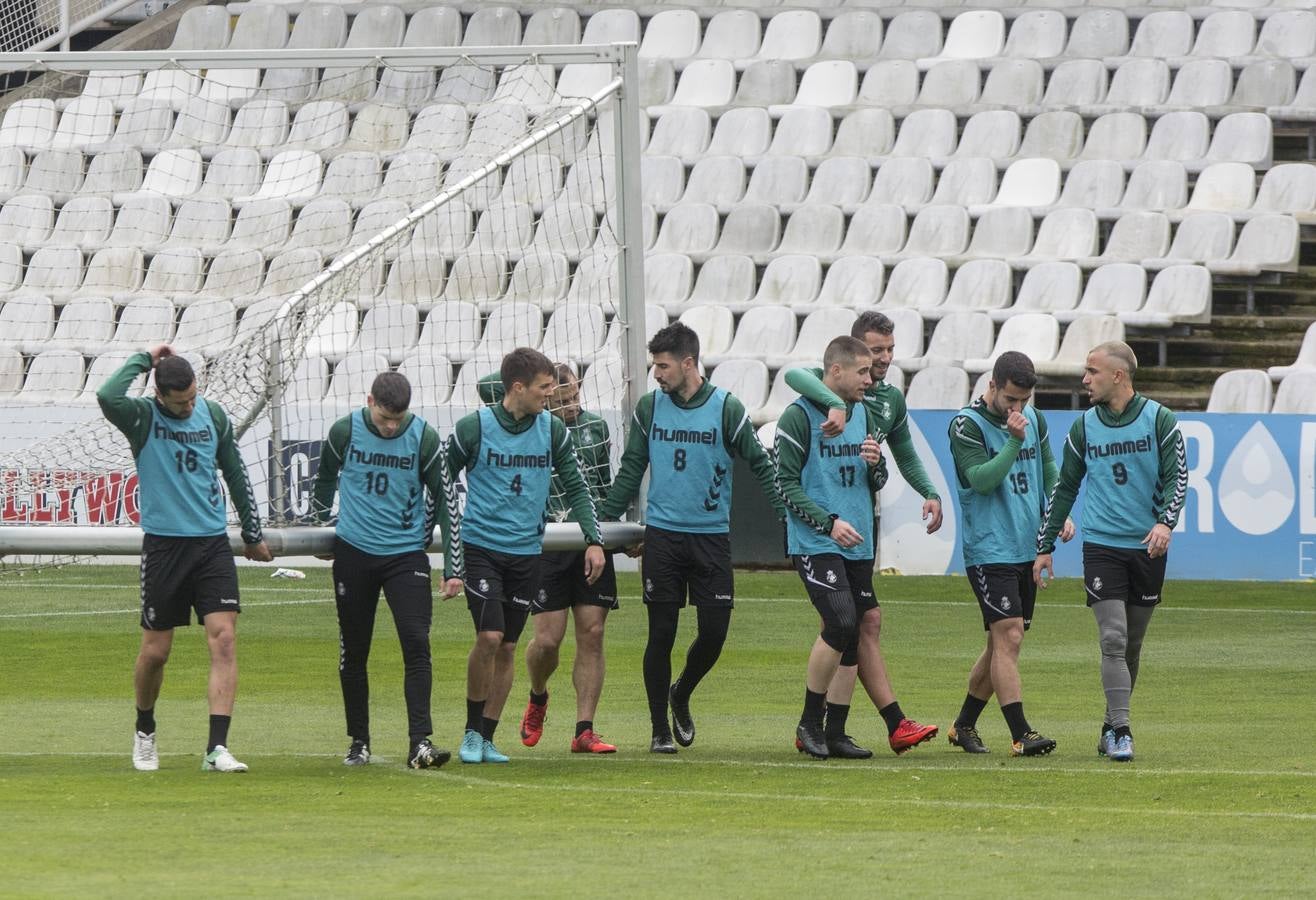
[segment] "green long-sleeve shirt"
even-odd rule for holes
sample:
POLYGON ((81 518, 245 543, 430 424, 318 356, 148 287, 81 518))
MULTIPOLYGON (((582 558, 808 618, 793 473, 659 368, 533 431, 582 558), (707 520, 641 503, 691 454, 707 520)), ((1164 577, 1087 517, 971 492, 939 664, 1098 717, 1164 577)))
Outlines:
MULTIPOLYGON (((460 538, 460 514, 455 482, 449 471, 446 448, 436 429, 426 423, 422 434, 419 455, 422 462, 418 475, 429 494, 431 509, 426 525, 427 535, 431 533, 436 521, 441 531, 445 580, 464 576, 464 563, 460 538)), ((351 436, 353 416, 357 416, 369 431, 385 440, 371 420, 367 407, 336 420, 323 443, 313 491, 312 514, 317 522, 323 524, 329 521, 340 474, 351 436)), ((413 414, 409 414, 400 424, 395 436, 400 437, 411 426, 413 414)))
MULTIPOLYGON (((953 418, 949 427, 950 447, 960 484, 984 495, 993 493, 1006 478, 1022 447, 1022 442, 1011 435, 995 456, 989 455, 980 426, 968 416, 961 415, 953 418)), ((1058 470, 1048 439, 1049 433, 1046 421, 1041 412, 1035 409, 1043 473, 1043 494, 1049 496, 1056 482, 1058 470)), ((993 424, 1004 430, 1006 420, 994 412, 980 397, 972 403, 971 409, 993 424)))
MULTIPOLYGON (((649 462, 649 437, 653 421, 654 393, 650 392, 640 399, 632 416, 632 422, 618 472, 607 497, 600 509, 602 519, 616 519, 622 515, 637 494, 649 462)), ((729 454, 743 458, 750 466, 762 489, 781 519, 785 519, 786 509, 778 488, 774 461, 759 441, 742 402, 729 393, 724 404, 721 430, 725 448, 729 454)), ((668 395, 674 404, 682 408, 698 407, 706 401, 716 388, 706 379, 699 389, 686 401, 675 393, 668 395)))
MULTIPOLYGON (((581 473, 597 506, 606 496, 612 479, 610 433, 607 423, 601 416, 585 410, 579 410, 575 418, 570 421, 563 420, 572 437, 581 473)), ((559 476, 554 474, 548 506, 550 518, 556 521, 578 521, 574 512, 566 503, 564 487, 559 476)), ((501 403, 506 393, 499 374, 494 373, 478 379, 477 388, 480 398, 489 406, 501 403)))
MULTIPOLYGON (((566 505, 572 509, 588 544, 602 545, 595 504, 588 487, 579 469, 573 439, 564 423, 554 415, 551 419, 551 437, 554 478, 559 479, 566 505)), ((461 472, 470 468, 478 457, 481 440, 481 426, 479 413, 471 413, 458 421, 448 443, 447 454, 451 474, 455 477, 461 472)), ((536 419, 532 415, 517 419, 500 403, 491 407, 499 424, 511 433, 519 434, 529 429, 536 419)), ((479 523, 467 522, 465 527, 479 527, 479 523)))
MULTIPOLYGON (((809 527, 821 534, 830 534, 833 523, 831 511, 823 509, 804 491, 801 481, 801 472, 807 460, 808 449, 812 445, 811 427, 807 414, 798 405, 792 404, 781 414, 777 424, 776 456, 780 489, 789 511, 809 527)), ((876 493, 885 485, 888 474, 883 455, 877 464, 868 466, 866 483, 870 492, 870 500, 875 502, 876 493)), ((847 412, 847 421, 860 410, 867 417, 869 433, 876 433, 878 424, 867 405, 850 404, 845 407, 847 412)), ((815 402, 816 407, 825 415, 831 407, 815 402)))
MULTIPOLYGON (((1184 441, 1177 425, 1177 416, 1162 405, 1156 416, 1155 431, 1159 449, 1159 500, 1155 509, 1158 522, 1172 529, 1176 527, 1186 497, 1187 471, 1184 441)), ((1077 497, 1078 491, 1086 472, 1086 431, 1083 416, 1079 416, 1070 428, 1063 451, 1060 473, 1048 503, 1045 518, 1038 533, 1038 553, 1053 553, 1056 538, 1077 497)), ((1105 404, 1098 405, 1095 410, 1102 423, 1111 427, 1125 426, 1138 418, 1147 400, 1141 394, 1135 393, 1121 414, 1117 415, 1105 404)))
MULTIPOLYGON (((875 423, 875 436, 889 448, 901 475, 911 487, 925 499, 940 499, 933 484, 915 450, 909 428, 905 399, 899 390, 883 381, 874 383, 865 394, 864 403, 871 415, 869 420, 875 423)), ((823 370, 816 368, 797 367, 788 370, 785 377, 787 385, 808 399, 827 409, 844 409, 846 404, 822 382, 823 370)))
MULTIPOLYGON (((129 398, 126 393, 138 376, 152 369, 151 355, 143 351, 133 355, 101 385, 97 392, 98 403, 105 417, 127 437, 132 454, 135 460, 150 435, 153 406, 159 406, 154 398, 129 398)), ((217 432, 216 462, 221 471, 240 522, 242 538, 246 544, 256 544, 262 540, 261 526, 249 478, 237 447, 232 426, 224 410, 217 402, 203 398, 197 400, 207 404, 217 432)), ((158 407, 162 415, 172 418, 164 407, 158 407)))

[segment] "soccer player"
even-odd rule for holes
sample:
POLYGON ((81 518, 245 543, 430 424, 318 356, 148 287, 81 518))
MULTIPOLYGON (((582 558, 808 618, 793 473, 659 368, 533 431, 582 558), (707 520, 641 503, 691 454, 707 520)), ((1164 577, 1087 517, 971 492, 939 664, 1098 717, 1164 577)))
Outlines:
MULTIPOLYGON (((618 608, 616 576, 611 553, 607 554, 605 569, 599 580, 591 585, 583 575, 583 551, 547 551, 542 554, 543 589, 530 605, 534 634, 525 652, 530 683, 530 696, 519 728, 523 745, 534 747, 542 737, 548 702, 548 680, 558 667, 560 646, 565 636, 568 608, 575 625, 576 650, 572 678, 576 693, 576 728, 570 751, 578 753, 614 753, 617 747, 600 739, 593 723, 605 675, 604 632, 608 611, 618 608)), ((596 503, 602 502, 611 479, 609 429, 603 417, 581 409, 579 381, 569 365, 558 363, 556 367, 557 386, 548 406, 551 412, 562 420, 573 438, 578 458, 584 467, 583 476, 596 503)), ((575 512, 566 506, 560 478, 554 477, 548 515, 555 521, 579 521, 575 512)), ((479 379, 480 396, 488 403, 501 402, 504 393, 498 375, 479 379)))
POLYGON ((263 540, 251 488, 227 415, 217 402, 198 397, 195 374, 187 361, 165 345, 135 354, 100 387, 96 398, 105 417, 127 437, 137 467, 143 547, 141 558, 142 639, 134 670, 137 717, 132 758, 135 769, 149 771, 159 769, 154 712, 176 627, 187 627, 192 609, 205 630, 210 656, 208 688, 209 736, 202 771, 245 772, 248 767, 233 757, 227 746, 237 681, 235 634, 240 605, 237 575, 226 531, 227 515, 216 469, 222 472, 240 522, 245 555, 248 559, 267 562, 273 557, 263 540), (155 397, 130 399, 126 393, 139 374, 155 369, 155 397))
MULTIPOLYGON (((872 355, 862 340, 844 335, 833 340, 824 351, 824 385, 846 403, 847 422, 839 436, 825 436, 821 429, 828 416, 828 407, 799 397, 785 409, 778 422, 776 445, 781 489, 791 514, 787 523, 787 549, 823 624, 808 658, 804 709, 796 731, 797 746, 812 757, 824 759, 832 755, 823 724, 827 692, 843 660, 854 666, 874 649, 859 643, 859 622, 868 610, 877 608, 872 582, 875 549, 873 507, 875 495, 885 481, 886 471, 863 398, 871 383, 872 355)), ((857 754, 837 753, 850 758, 865 758, 857 754)))
MULTIPOLYGON (((952 419, 949 429, 951 453, 955 462, 961 517, 962 551, 968 579, 979 606, 987 636, 986 646, 972 668, 964 704, 948 735, 950 743, 970 753, 988 753, 976 729, 977 718, 995 692, 1012 736, 1011 756, 1032 756, 1050 753, 1057 743, 1030 728, 1023 711, 1018 659, 1024 632, 1030 628, 1036 593, 1031 567, 1036 555, 1036 535, 1044 504, 1056 480, 1057 468, 1050 447, 1046 422, 1041 413, 1028 405, 1037 379, 1032 361, 1023 353, 1008 351, 996 360, 986 392, 952 419)), ((1067 520, 1060 536, 1065 542, 1073 537, 1073 524, 1067 520)))
POLYGON ((329 518, 335 492, 341 497, 332 558, 340 642, 339 672, 350 745, 343 761, 348 766, 366 765, 370 760, 369 693, 367 664, 381 589, 392 613, 404 663, 404 694, 408 715, 409 747, 407 766, 418 769, 442 766, 452 755, 433 746, 430 706, 432 679, 430 632, 432 617, 431 565, 425 549, 431 540, 433 521, 427 511, 432 508, 442 531, 444 559, 443 599, 454 597, 461 591, 460 543, 453 539, 458 499, 448 468, 446 451, 436 430, 409 411, 412 388, 404 375, 385 371, 376 376, 362 408, 334 422, 323 447, 314 490, 313 510, 321 523, 329 518))
POLYGON ((735 599, 729 537, 733 456, 745 458, 780 516, 786 515, 776 486, 774 462, 759 442, 742 403, 727 391, 712 385, 698 372, 699 340, 692 328, 678 322, 659 330, 648 344, 658 389, 639 399, 617 476, 601 509, 602 518, 619 518, 636 495, 646 469, 651 477, 647 497, 643 574, 649 629, 643 668, 652 726, 651 753, 672 754, 693 742, 696 728, 688 705, 692 692, 717 661, 727 634, 735 599), (698 632, 688 651, 684 669, 675 682, 671 682, 671 654, 675 644, 680 611, 688 601, 697 608, 698 632), (671 728, 666 719, 671 702, 671 728))
MULTIPOLYGON (((872 354, 871 385, 864 393, 864 403, 875 424, 874 436, 889 446, 902 477, 924 498, 922 513, 929 534, 936 532, 942 525, 942 503, 916 452, 909 429, 904 395, 885 380, 894 354, 894 323, 882 313, 870 310, 859 314, 850 335, 864 342, 872 354)), ((875 649, 869 656, 871 668, 859 669, 847 656, 828 691, 825 727, 833 746, 833 755, 860 758, 871 756, 871 751, 857 746, 845 732, 856 679, 862 682, 873 704, 883 712, 890 746, 898 755, 936 735, 937 728, 906 719, 895 701, 880 649, 881 609, 876 607, 866 612, 860 625, 860 640, 875 649)), ((796 368, 787 371, 786 383, 802 396, 829 409, 827 420, 820 428, 825 436, 838 436, 845 426, 845 403, 825 386, 821 369, 796 368)))
POLYGON ((1132 761, 1134 753, 1129 714, 1131 696, 1137 677, 1141 649, 1154 608, 1161 600, 1169 543, 1185 501, 1187 482, 1185 444, 1172 411, 1136 392, 1132 383, 1138 361, 1128 344, 1116 341, 1098 345, 1087 356, 1083 381, 1092 405, 1070 428, 1062 457, 1061 470, 1038 534, 1038 555, 1033 567, 1034 580, 1044 589, 1053 570, 1052 554, 1056 537, 1075 500, 1082 481, 1087 483, 1082 519, 1084 575, 1087 605, 1093 610, 1098 626, 1106 709, 1097 752, 1115 761, 1132 761))
POLYGON ((518 348, 503 358, 500 373, 505 392, 502 402, 466 416, 458 422, 449 441, 449 464, 453 473, 466 472, 467 498, 463 526, 466 592, 477 638, 468 659, 466 728, 458 755, 464 763, 504 763, 509 760, 492 742, 513 679, 516 647, 532 603, 541 590, 540 558, 552 476, 558 475, 568 504, 576 513, 586 542, 581 571, 591 585, 604 573, 605 561, 593 501, 578 468, 572 437, 562 420, 545 409, 558 384, 554 363, 534 349, 518 348))

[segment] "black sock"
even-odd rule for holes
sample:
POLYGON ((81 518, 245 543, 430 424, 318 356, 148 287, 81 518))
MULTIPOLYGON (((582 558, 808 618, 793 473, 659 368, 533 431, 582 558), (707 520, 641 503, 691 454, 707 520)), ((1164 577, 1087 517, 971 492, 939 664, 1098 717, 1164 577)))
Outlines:
POLYGON ((1117 738, 1122 737, 1132 737, 1130 728, 1127 724, 1123 726, 1114 727, 1115 734, 1117 738))
POLYGON ((806 687, 804 707, 800 722, 800 724, 821 727, 826 706, 826 693, 813 692, 806 687))
POLYGON ((538 694, 531 689, 529 696, 531 703, 538 706, 543 706, 547 704, 549 695, 547 691, 543 692, 542 694, 538 694))
POLYGON ((839 738, 845 734, 846 724, 850 708, 848 704, 838 704, 826 703, 826 710, 824 731, 827 738, 839 738))
POLYGON ((1022 702, 1018 701, 1002 705, 1002 711, 1012 735, 1012 740, 1019 741, 1030 729, 1024 714, 1022 702))
POLYGON ((587 731, 593 731, 593 722, 590 720, 583 720, 576 723, 575 736, 578 737, 587 731))
POLYGON ((904 715, 898 703, 895 701, 880 709, 879 713, 884 720, 888 729, 889 736, 894 734, 904 719, 904 715))
POLYGON ((227 736, 232 716, 220 715, 209 715, 209 737, 207 753, 211 752, 218 746, 227 744, 227 736))
POLYGON ((482 736, 485 740, 492 741, 499 722, 500 720, 482 716, 479 730, 482 736))
POLYGON ((149 735, 154 733, 156 729, 156 724, 153 711, 153 708, 145 710, 138 708, 136 710, 136 731, 149 735))
POLYGON ((468 698, 466 702, 467 712, 465 731, 471 731, 480 732, 485 700, 472 700, 468 698))
POLYGON ((956 719, 954 724, 958 727, 974 728, 978 718, 985 708, 987 701, 976 697, 970 693, 967 693, 960 712, 956 719))

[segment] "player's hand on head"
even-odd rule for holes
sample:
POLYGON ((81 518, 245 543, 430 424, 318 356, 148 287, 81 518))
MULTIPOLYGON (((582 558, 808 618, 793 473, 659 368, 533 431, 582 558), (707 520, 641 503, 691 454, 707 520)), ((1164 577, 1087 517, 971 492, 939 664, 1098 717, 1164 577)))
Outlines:
POLYGON ((584 558, 585 574, 588 584, 594 584, 603 573, 606 563, 606 558, 602 547, 595 545, 590 545, 586 547, 584 558))
POLYGON ((833 437, 842 433, 846 426, 846 411, 843 409, 831 409, 826 419, 821 426, 821 430, 824 435, 829 437, 833 437))
POLYGON ((244 555, 246 559, 254 561, 267 562, 271 562, 274 557, 266 542, 262 540, 258 543, 254 544, 244 544, 244 555))
POLYGON ((1008 414, 1006 423, 1007 429, 1010 435, 1022 441, 1025 436, 1028 423, 1026 417, 1020 412, 1012 409, 1008 414))
POLYGON ((152 348, 150 351, 152 365, 158 364, 161 359, 174 355, 170 346, 166 344, 162 344, 152 348))
POLYGON ((1157 558, 1166 554, 1172 535, 1171 528, 1161 523, 1157 523, 1140 542, 1147 545, 1148 553, 1151 558, 1157 558))
POLYGON ((463 580, 455 577, 444 580, 441 589, 441 600, 445 601, 459 595, 463 589, 463 580))
POLYGON ((1052 560, 1052 554, 1039 554, 1035 561, 1033 568, 1033 578, 1036 585, 1044 589, 1048 587, 1048 580, 1054 577, 1054 572, 1052 560))
POLYGON ((1067 517, 1059 535, 1062 542, 1066 543, 1072 540, 1076 533, 1076 529, 1071 518, 1067 517))
POLYGON ((943 517, 942 506, 940 500, 935 498, 931 498, 926 500, 923 506, 922 515, 923 520, 928 522, 926 531, 929 535, 939 530, 943 522, 943 517))

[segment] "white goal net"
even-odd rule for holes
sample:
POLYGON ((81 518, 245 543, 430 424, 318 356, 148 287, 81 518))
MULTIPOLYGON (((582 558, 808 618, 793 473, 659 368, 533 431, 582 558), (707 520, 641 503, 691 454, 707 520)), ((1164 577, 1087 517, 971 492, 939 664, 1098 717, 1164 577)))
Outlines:
MULTIPOLYGON (((254 69, 220 53, 166 62, 157 53, 79 61, 75 53, 26 64, 28 84, 5 94, 0 143, 0 525, 129 525, 137 522, 136 481, 126 439, 99 413, 95 393, 131 354, 165 342, 192 362, 203 395, 222 404, 235 425, 263 521, 273 526, 307 525, 320 446, 333 420, 363 405, 373 377, 385 369, 404 373, 413 385, 412 408, 446 435, 458 418, 487 401, 502 355, 516 347, 535 347, 568 370, 582 407, 608 426, 577 429, 586 478, 602 491, 619 456, 628 410, 643 381, 644 304, 636 285, 642 234, 627 235, 627 222, 639 223, 637 156, 620 165, 626 47, 399 52, 399 58, 334 51, 333 65, 310 65, 293 50, 254 69)), ((140 378, 130 391, 144 395, 154 389, 140 378)))

